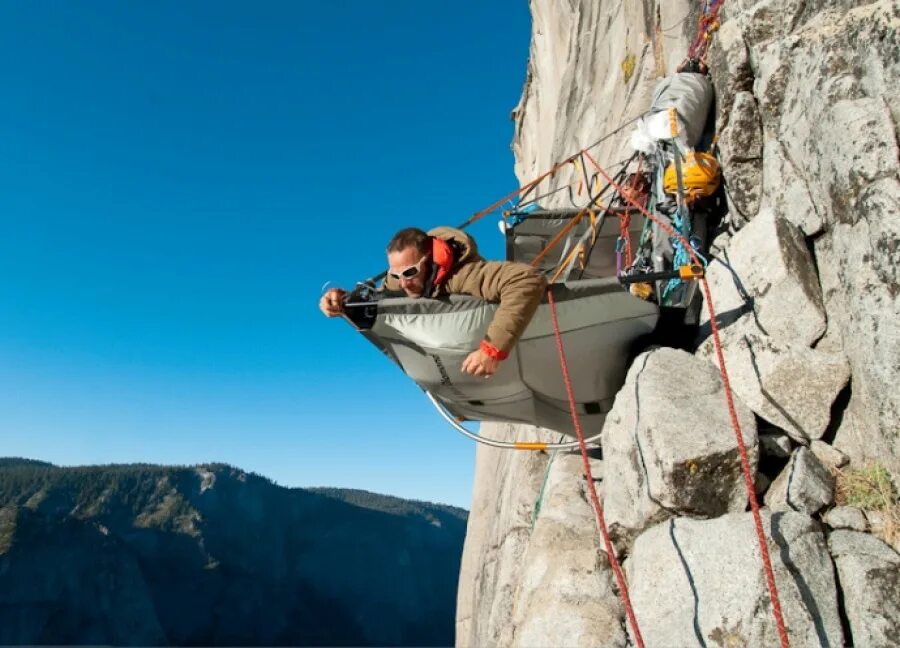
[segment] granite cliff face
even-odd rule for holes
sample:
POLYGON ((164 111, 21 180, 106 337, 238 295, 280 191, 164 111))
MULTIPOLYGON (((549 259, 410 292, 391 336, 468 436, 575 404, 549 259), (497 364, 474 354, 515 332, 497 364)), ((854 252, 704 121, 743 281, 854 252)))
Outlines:
MULTIPOLYGON (((725 347, 725 357, 753 470, 791 645, 892 645, 900 634, 898 541, 883 513, 833 505, 845 492, 841 475, 862 468, 880 476, 894 515, 900 465, 900 279, 900 171, 897 128, 900 109, 900 7, 895 1, 803 0, 725 0, 708 60, 716 92, 714 115, 728 208, 716 240, 708 276, 725 347)), ((590 458, 608 523, 624 567, 646 645, 776 645, 778 641, 742 480, 706 320, 690 352, 658 348, 636 358, 603 431, 603 453, 590 458)), ((586 493, 579 455, 519 454, 480 446, 458 597, 457 646, 626 646, 632 641, 586 493)), ((676 70, 696 32, 701 6, 687 1, 532 0, 533 32, 525 86, 514 116, 516 172, 523 183, 647 110, 655 83, 676 70)), ((591 152, 607 166, 630 156, 627 127, 591 152)), ((483 424, 487 437, 555 439, 549 432, 524 426, 483 424)), ((551 189, 570 183, 579 170, 566 168, 553 178, 551 189)), ((560 194, 541 204, 566 207, 560 194)))
POLYGON ((406 501, 359 491, 283 489, 262 478, 224 465, 172 468, 153 466, 116 466, 67 469, 8 461, 0 463, 0 644, 236 645, 446 645, 452 639, 454 599, 466 513, 449 507, 406 501))

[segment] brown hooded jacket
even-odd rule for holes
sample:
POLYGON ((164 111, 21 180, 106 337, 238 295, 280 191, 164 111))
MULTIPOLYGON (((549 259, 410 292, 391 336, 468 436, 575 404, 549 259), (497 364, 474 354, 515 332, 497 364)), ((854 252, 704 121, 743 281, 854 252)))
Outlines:
MULTIPOLYGON (((448 241, 454 241, 460 249, 460 254, 448 276, 432 289, 431 297, 439 297, 449 294, 465 294, 500 304, 486 332, 485 340, 501 351, 509 352, 518 340, 530 321, 546 289, 546 281, 543 275, 527 264, 515 262, 487 261, 480 257, 474 239, 461 230, 449 227, 439 227, 428 231, 429 235, 448 241)), ((388 276, 383 287, 391 291, 400 290, 399 283, 388 276)))

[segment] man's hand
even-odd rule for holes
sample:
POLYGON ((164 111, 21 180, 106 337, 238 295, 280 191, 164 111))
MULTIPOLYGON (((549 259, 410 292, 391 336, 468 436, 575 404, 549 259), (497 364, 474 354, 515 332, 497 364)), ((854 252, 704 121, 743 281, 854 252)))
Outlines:
POLYGON ((328 317, 334 317, 340 315, 344 312, 344 302, 347 292, 341 289, 335 288, 327 291, 322 297, 319 304, 320 310, 328 317))
POLYGON ((482 376, 488 379, 496 373, 501 361, 489 356, 480 349, 478 349, 470 354, 464 361, 461 368, 463 372, 476 376, 482 376))

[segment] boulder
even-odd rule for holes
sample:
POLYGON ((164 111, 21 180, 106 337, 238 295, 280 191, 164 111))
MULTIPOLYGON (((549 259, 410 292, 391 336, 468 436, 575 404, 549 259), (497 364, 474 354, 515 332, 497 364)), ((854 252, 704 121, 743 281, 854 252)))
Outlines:
MULTIPOLYGON (((719 316, 747 305, 752 307, 755 323, 765 335, 781 340, 789 340, 794 346, 809 347, 825 333, 826 319, 817 273, 812 258, 799 229, 770 210, 762 212, 732 238, 726 252, 709 266, 707 278, 716 312, 719 316)), ((708 321, 708 313, 704 310, 702 322, 708 321)))
POLYGON ((724 180, 728 188, 727 197, 732 210, 744 216, 744 220, 751 220, 757 213, 760 207, 762 180, 762 159, 763 147, 759 113, 752 92, 742 91, 735 95, 726 127, 722 130, 720 140, 722 155, 721 160, 724 180))
POLYGON ((736 95, 743 91, 753 90, 753 77, 749 57, 749 51, 740 27, 736 21, 724 21, 712 43, 709 54, 709 67, 716 92, 716 101, 718 112, 717 124, 727 124, 736 95))
POLYGON ((867 520, 863 511, 858 508, 850 506, 839 506, 830 510, 823 516, 823 520, 827 525, 833 529, 842 529, 863 532, 867 530, 867 520))
MULTIPOLYGON (((603 503, 611 536, 625 547, 642 529, 673 515, 712 517, 731 511, 744 511, 747 504, 747 495, 736 438, 733 430, 719 373, 703 360, 679 350, 660 348, 641 355, 634 362, 603 429, 605 483, 603 503)), ((758 455, 755 419, 749 409, 736 399, 735 404, 751 466, 755 474, 758 455)))
POLYGON ((844 607, 852 636, 848 640, 852 645, 869 648, 896 647, 900 633, 900 555, 872 535, 851 531, 834 531, 829 536, 828 545, 836 565, 840 585, 843 591, 844 607))
MULTIPOLYGON (((762 333, 755 323, 753 314, 747 314, 720 332, 730 383, 736 394, 758 415, 786 432, 796 441, 803 443, 823 436, 831 420, 830 412, 833 402, 850 379, 850 369, 843 355, 790 344, 762 333)), ((712 340, 708 338, 700 347, 697 354, 708 358, 718 366, 712 340)))
POLYGON ((834 489, 834 478, 825 466, 806 447, 800 447, 793 455, 788 464, 771 485, 765 497, 765 502, 773 511, 796 511, 812 515, 833 501, 834 489))
MULTIPOLYGON (((646 646, 778 646, 778 636, 751 513, 733 513, 711 520, 670 519, 646 531, 636 540, 627 567, 632 602, 646 646)), ((842 646, 842 633, 833 568, 819 523, 804 514, 762 511, 762 518, 785 622, 791 646, 842 646)))
POLYGON ((762 181, 762 166, 760 160, 752 160, 748 161, 736 161, 722 169, 722 175, 726 189, 726 198, 729 210, 728 220, 739 227, 752 220, 760 209, 762 181))
POLYGON ((896 526, 896 516, 887 513, 881 510, 864 510, 869 530, 875 535, 887 542, 896 552, 900 553, 900 533, 897 533, 896 526))
POLYGON ((822 231, 827 215, 824 210, 828 209, 814 200, 806 179, 798 169, 798 165, 789 156, 782 143, 773 134, 767 134, 764 141, 762 176, 763 195, 760 208, 764 210, 770 210, 778 218, 783 218, 798 228, 804 236, 811 236, 822 231))
POLYGON ((845 466, 849 461, 848 457, 843 453, 829 444, 819 439, 813 439, 810 444, 810 451, 826 466, 833 469, 845 466))
POLYGON ((762 454, 777 458, 787 458, 791 456, 792 450, 792 445, 790 437, 786 435, 778 433, 764 433, 759 435, 760 449, 762 454))

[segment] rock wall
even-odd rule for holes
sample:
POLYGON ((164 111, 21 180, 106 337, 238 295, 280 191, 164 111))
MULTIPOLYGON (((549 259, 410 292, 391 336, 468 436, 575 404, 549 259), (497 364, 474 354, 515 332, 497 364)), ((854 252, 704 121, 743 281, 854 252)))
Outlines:
MULTIPOLYGON (((717 120, 728 185, 754 187, 753 193, 730 192, 732 231, 760 217, 775 223, 776 235, 766 237, 770 242, 738 240, 743 230, 721 244, 766 269, 773 245, 806 245, 810 254, 795 254, 787 277, 807 292, 809 305, 773 300, 767 306, 787 328, 773 331, 744 321, 737 326, 766 345, 785 347, 806 367, 789 378, 797 385, 815 385, 803 391, 817 401, 819 422, 789 421, 790 411, 772 421, 790 432, 814 438, 833 433, 834 444, 856 461, 885 461, 897 475, 900 471, 900 391, 896 387, 900 362, 900 168, 897 138, 900 109, 900 37, 900 8, 896 2, 797 1, 725 3, 722 27, 709 59, 719 97, 717 120), (847 390, 849 401, 824 416, 842 388, 847 390), (803 327, 796 330, 794 306, 801 307, 803 327), (742 155, 743 142, 754 142, 752 155, 742 155), (824 374, 831 374, 828 385, 820 383, 824 374), (742 161, 737 166, 726 164, 729 158, 742 161), (815 326, 807 317, 815 309, 815 326)), ((745 380, 742 396, 752 401, 765 387, 765 376, 756 386, 745 380)), ((766 301, 764 282, 755 292, 766 301)))
MULTIPOLYGON (((898 549, 869 534, 876 518, 852 507, 833 508, 835 469, 878 463, 900 478, 900 281, 900 188, 897 123, 900 110, 900 6, 896 1, 802 0, 726 0, 708 59, 717 94, 715 115, 728 207, 708 275, 743 434, 756 475, 756 486, 791 645, 890 645, 900 634, 898 549)), ((603 429, 604 456, 594 450, 590 461, 617 550, 624 562, 635 609, 647 645, 778 645, 778 640, 743 482, 737 469, 736 439, 729 422, 706 319, 694 354, 662 348, 637 357, 603 429)), ((474 491, 459 586, 456 641, 458 646, 626 646, 632 641, 585 489, 580 455, 513 453, 479 446, 474 491)), ((525 88, 514 113, 516 173, 523 183, 644 112, 658 78, 675 71, 695 33, 700 7, 686 0, 532 0, 533 32, 525 88)), ((496 438, 553 440, 552 432, 525 426, 482 424, 483 434, 496 438)), ((627 127, 591 151, 606 167, 629 156, 627 127)), ((583 171, 571 164, 552 179, 553 189, 570 183, 583 171)), ((569 206, 563 191, 541 202, 544 207, 569 206)))

